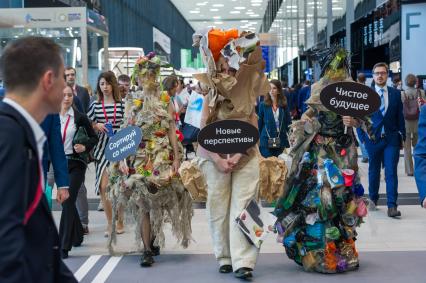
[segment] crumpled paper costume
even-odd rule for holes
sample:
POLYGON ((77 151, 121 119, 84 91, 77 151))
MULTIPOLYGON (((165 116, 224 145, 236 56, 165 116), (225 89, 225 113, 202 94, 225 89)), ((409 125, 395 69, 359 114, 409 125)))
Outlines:
POLYGON ((184 161, 181 165, 179 169, 179 173, 183 184, 190 194, 194 201, 207 201, 207 185, 204 176, 199 168, 198 164, 198 159, 197 157, 189 161, 184 161))
MULTIPOLYGON (((194 45, 200 47, 200 52, 207 69, 206 73, 193 75, 197 80, 210 87, 205 101, 208 101, 208 109, 203 109, 202 127, 213 122, 234 119, 252 123, 255 114, 254 109, 256 97, 267 93, 270 89, 269 83, 264 73, 264 63, 258 37, 252 33, 239 33, 235 30, 226 31, 211 29, 207 29, 193 35, 194 45), (235 77, 225 72, 230 64, 236 71, 235 77)), ((204 175, 208 191, 208 200, 206 204, 206 212, 212 239, 214 253, 219 265, 232 265, 234 272, 242 267, 254 269, 259 249, 251 244, 237 225, 232 225, 246 207, 250 200, 257 199, 259 187, 259 150, 255 144, 241 158, 230 173, 221 172, 208 154, 200 146, 197 153, 201 161, 197 164, 204 175)), ((220 154, 220 158, 227 159, 227 155, 220 154)), ((228 156, 233 159, 233 154, 228 156)))
MULTIPOLYGON (((155 245, 164 246, 163 224, 171 223, 173 233, 183 247, 187 247, 191 239, 192 200, 189 194, 185 189, 178 175, 173 175, 172 165, 174 156, 173 149, 168 136, 169 126, 172 119, 167 111, 171 99, 166 92, 161 91, 159 78, 161 63, 159 58, 151 52, 148 56, 142 57, 136 62, 132 78, 133 81, 137 80, 143 89, 132 93, 126 97, 124 122, 122 128, 129 126, 136 126, 141 128, 143 137, 135 155, 128 156, 127 161, 129 166, 130 176, 123 176, 119 170, 119 162, 110 165, 109 196, 112 200, 114 214, 119 203, 125 207, 136 224, 135 233, 138 246, 141 242, 140 229, 141 218, 144 213, 150 212, 151 226, 152 232, 155 237, 155 245)), ((115 227, 113 223, 113 231, 108 244, 112 254, 112 243, 115 239, 115 227)), ((184 159, 182 145, 178 142, 180 153, 180 160, 184 159)))
POLYGON ((286 253, 290 259, 303 266, 305 270, 326 273, 337 273, 357 269, 359 265, 358 254, 355 247, 355 242, 357 234, 356 229, 362 222, 367 213, 367 200, 363 197, 364 191, 359 179, 357 160, 357 150, 355 144, 355 138, 352 131, 347 132, 340 116, 326 109, 321 103, 319 98, 322 88, 334 82, 351 80, 349 74, 349 64, 346 51, 337 47, 327 51, 322 62, 323 71, 322 78, 312 86, 311 96, 307 103, 310 107, 304 115, 310 118, 295 122, 291 125, 290 142, 292 147, 289 154, 293 159, 288 181, 285 185, 283 194, 277 201, 274 213, 279 218, 276 227, 279 234, 278 240, 284 245, 286 253))
POLYGON ((261 159, 259 163, 260 175, 259 181, 260 193, 260 197, 268 202, 272 202, 278 198, 282 195, 284 186, 286 179, 288 170, 286 165, 284 161, 273 156, 268 158, 261 159))

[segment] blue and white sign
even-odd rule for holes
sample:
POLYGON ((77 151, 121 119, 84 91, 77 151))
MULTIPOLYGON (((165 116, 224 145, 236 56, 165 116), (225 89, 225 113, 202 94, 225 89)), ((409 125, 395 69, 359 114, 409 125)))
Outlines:
POLYGON ((203 95, 200 94, 194 91, 193 91, 191 95, 190 96, 187 108, 184 122, 193 126, 197 128, 200 128, 202 109, 204 99, 203 95))
POLYGON ((111 162, 115 162, 123 160, 129 156, 136 153, 136 151, 142 139, 142 132, 140 128, 135 126, 131 126, 121 130, 114 135, 109 141, 105 149, 105 156, 107 160, 111 162))
POLYGON ((406 75, 410 73, 417 75, 426 75, 426 65, 418 57, 423 55, 426 44, 426 3, 420 3, 406 4, 402 3, 401 22, 401 54, 402 78, 405 78, 406 75))

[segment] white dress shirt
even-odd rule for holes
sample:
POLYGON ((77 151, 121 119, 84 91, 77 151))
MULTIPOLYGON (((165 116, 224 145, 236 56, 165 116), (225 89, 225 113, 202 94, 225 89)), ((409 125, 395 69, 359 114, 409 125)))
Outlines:
MULTIPOLYGON (((11 99, 7 98, 3 98, 3 102, 11 106, 12 107, 21 114, 28 123, 30 127, 32 130, 35 140, 37 144, 37 149, 38 153, 39 163, 42 169, 43 148, 46 141, 46 137, 44 132, 43 130, 37 122, 23 107, 11 99)), ((42 182, 42 188, 44 191, 44 178, 43 174, 41 174, 42 182)))
POLYGON ((388 108, 389 103, 388 90, 387 86, 385 86, 382 88, 376 85, 375 84, 375 89, 376 91, 379 95, 380 97, 380 89, 383 89, 384 90, 383 94, 384 96, 385 110, 385 114, 388 108))
POLYGON ((64 143, 64 151, 66 155, 73 154, 73 139, 76 132, 74 111, 72 107, 71 106, 67 112, 66 112, 64 116, 60 115, 61 131, 61 138, 63 139, 64 135, 64 131, 66 130, 66 137, 64 143), (65 127, 67 123, 68 117, 70 117, 69 124, 68 122, 68 127, 65 129, 65 127))
POLYGON ((279 108, 278 106, 276 111, 274 111, 272 105, 271 107, 273 114, 276 127, 278 133, 279 129, 280 125, 279 126, 279 122, 280 106, 279 108))

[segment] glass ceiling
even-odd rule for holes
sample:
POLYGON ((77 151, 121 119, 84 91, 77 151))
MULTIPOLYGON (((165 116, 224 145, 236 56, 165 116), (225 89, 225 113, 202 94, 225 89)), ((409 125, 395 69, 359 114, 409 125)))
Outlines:
MULTIPOLYGON (((279 46, 286 53, 294 53, 285 55, 288 59, 296 57, 298 48, 303 45, 306 49, 312 47, 314 44, 314 34, 319 32, 326 28, 327 22, 327 0, 283 0, 282 4, 273 23, 269 31, 271 33, 276 33, 278 38, 279 46), (315 28, 315 23, 317 23, 317 28, 315 28), (314 8, 316 3, 317 9, 314 8)), ((343 17, 346 11, 346 0, 332 0, 332 20, 343 17)), ((361 0, 354 0, 354 8, 358 4, 361 0)))

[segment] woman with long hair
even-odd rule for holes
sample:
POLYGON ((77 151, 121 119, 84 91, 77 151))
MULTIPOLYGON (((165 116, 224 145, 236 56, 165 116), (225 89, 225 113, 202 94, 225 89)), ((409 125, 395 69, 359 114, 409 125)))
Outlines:
POLYGON ((70 86, 66 86, 63 92, 64 97, 62 102, 60 116, 62 140, 66 157, 68 162, 68 168, 70 184, 69 189, 69 197, 62 205, 63 208, 61 216, 59 231, 62 249, 62 257, 67 259, 69 250, 74 246, 80 245, 83 240, 83 229, 75 204, 79 189, 84 181, 89 156, 88 153, 96 144, 98 139, 86 115, 77 111, 73 104, 74 94, 74 89, 70 86))
MULTIPOLYGON (((95 164, 96 168, 96 180, 95 185, 96 189, 96 193, 101 195, 101 200, 103 204, 106 217, 108 222, 108 226, 104 236, 108 237, 111 232, 112 226, 112 209, 111 202, 106 197, 106 188, 108 184, 109 173, 106 169, 109 165, 109 161, 105 160, 105 148, 110 138, 119 130, 123 120, 124 114, 124 106, 121 99, 117 80, 113 72, 109 71, 100 74, 97 83, 97 90, 98 100, 92 103, 89 109, 88 116, 91 119, 94 130, 98 133, 99 141, 94 151, 95 164)), ((123 221, 119 218, 117 225, 117 233, 120 234, 124 232, 124 228, 123 221)))
POLYGON ((283 92, 280 80, 271 80, 270 83, 271 91, 266 94, 263 102, 259 105, 258 120, 258 127, 260 134, 260 144, 259 146, 262 156, 266 158, 273 156, 278 157, 283 152, 284 148, 290 147, 287 136, 288 129, 291 122, 291 116, 287 104, 287 100, 283 92))

